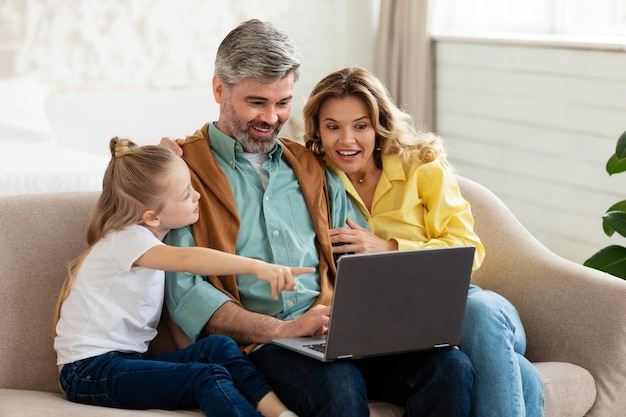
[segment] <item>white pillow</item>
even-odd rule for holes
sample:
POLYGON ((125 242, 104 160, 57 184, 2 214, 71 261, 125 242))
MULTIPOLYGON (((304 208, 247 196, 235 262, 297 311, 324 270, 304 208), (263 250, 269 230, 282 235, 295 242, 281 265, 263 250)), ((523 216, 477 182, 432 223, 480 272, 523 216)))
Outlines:
POLYGON ((0 141, 12 141, 16 143, 25 143, 46 144, 56 142, 56 136, 49 122, 46 110, 46 102, 49 91, 46 86, 32 79, 24 78, 9 78, 0 80, 0 141))

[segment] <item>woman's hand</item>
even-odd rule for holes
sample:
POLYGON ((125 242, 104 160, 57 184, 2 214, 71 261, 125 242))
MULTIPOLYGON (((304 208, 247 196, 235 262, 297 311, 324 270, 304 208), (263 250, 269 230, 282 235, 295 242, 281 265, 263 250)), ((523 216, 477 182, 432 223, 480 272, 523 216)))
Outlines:
POLYGON ((385 251, 398 250, 397 242, 394 240, 385 240, 376 236, 374 233, 358 225, 348 217, 346 222, 349 228, 338 228, 330 229, 330 236, 332 244, 341 244, 343 245, 333 246, 333 253, 364 253, 385 251))

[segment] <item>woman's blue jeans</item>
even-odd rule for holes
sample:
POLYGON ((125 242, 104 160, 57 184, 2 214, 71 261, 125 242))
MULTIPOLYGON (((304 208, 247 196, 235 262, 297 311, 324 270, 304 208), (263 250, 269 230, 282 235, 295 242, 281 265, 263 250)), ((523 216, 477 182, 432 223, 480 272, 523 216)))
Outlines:
POLYGON ((368 398, 397 404, 406 408, 408 417, 426 417, 469 416, 471 405, 473 378, 472 366, 465 354, 454 348, 398 355, 383 356, 374 358, 324 363, 273 345, 266 345, 251 354, 250 359, 267 378, 277 394, 287 406, 301 417, 327 416, 362 417, 369 415, 368 398))
POLYGON ((266 381, 246 357, 240 353, 235 342, 226 336, 211 335, 184 349, 157 356, 133 353, 110 352, 102 355, 65 365, 59 376, 61 385, 70 401, 87 404, 128 409, 183 409, 198 408, 204 410, 207 416, 262 416, 255 409, 257 404, 271 389, 266 381))
POLYGON ((539 417, 543 415, 543 386, 536 369, 524 356, 526 348, 526 335, 518 313, 510 302, 496 293, 472 285, 469 291, 460 349, 469 356, 475 371, 474 403, 472 413, 473 417, 539 417))

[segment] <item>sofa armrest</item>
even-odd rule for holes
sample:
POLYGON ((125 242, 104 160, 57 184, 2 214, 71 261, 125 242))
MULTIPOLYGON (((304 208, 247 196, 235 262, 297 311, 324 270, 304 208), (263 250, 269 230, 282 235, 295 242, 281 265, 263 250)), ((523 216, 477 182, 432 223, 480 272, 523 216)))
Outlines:
POLYGON ((459 177, 459 181, 464 197, 470 202, 475 220, 475 227, 485 246, 487 255, 483 264, 472 279, 483 288, 500 293, 511 301, 519 311, 526 330, 528 343, 527 355, 531 361, 556 361, 573 363, 590 371, 596 382, 599 397, 589 415, 596 415, 593 410, 602 410, 603 415, 619 415, 626 407, 626 397, 620 394, 626 384, 626 281, 565 259, 551 252, 527 231, 500 200, 486 188, 470 180, 459 177))

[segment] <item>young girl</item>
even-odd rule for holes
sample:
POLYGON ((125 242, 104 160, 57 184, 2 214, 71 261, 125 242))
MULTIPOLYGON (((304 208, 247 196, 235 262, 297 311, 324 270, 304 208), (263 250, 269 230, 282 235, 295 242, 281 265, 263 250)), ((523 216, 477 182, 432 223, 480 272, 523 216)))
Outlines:
POLYGON ((161 241, 170 229, 184 227, 197 221, 199 194, 192 188, 189 171, 184 161, 167 148, 160 146, 136 146, 132 141, 116 138, 110 140, 111 160, 105 173, 102 192, 89 222, 87 234, 88 249, 71 264, 57 304, 54 347, 57 354, 60 382, 70 401, 112 407, 134 409, 160 408, 165 409, 200 408, 209 416, 295 416, 282 403, 231 338, 220 335, 211 335, 184 349, 157 356, 147 354, 148 344, 156 335, 164 297, 164 270, 206 275, 237 274, 253 274, 270 284, 274 298, 282 291, 295 289, 295 275, 314 272, 312 268, 290 268, 199 247, 181 248, 164 245, 161 241))

